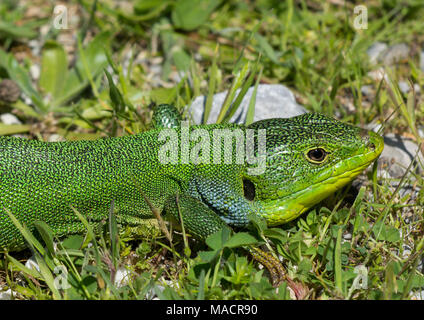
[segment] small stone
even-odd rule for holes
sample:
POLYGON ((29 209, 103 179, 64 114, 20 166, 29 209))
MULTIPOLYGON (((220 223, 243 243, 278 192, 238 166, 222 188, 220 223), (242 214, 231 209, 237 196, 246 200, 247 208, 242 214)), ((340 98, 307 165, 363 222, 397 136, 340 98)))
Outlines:
POLYGON ((32 99, 29 97, 23 92, 22 91, 21 98, 25 104, 30 105, 32 104, 32 99))
POLYGON ((1 114, 0 117, 1 122, 8 125, 17 124, 22 124, 20 120, 14 115, 10 113, 4 113, 6 114, 1 114))
POLYGON ((125 268, 121 267, 119 268, 118 268, 116 272, 114 281, 114 285, 118 288, 122 287, 128 284, 130 278, 131 272, 125 268))
MULTIPOLYGON (((307 112, 302 106, 297 103, 293 94, 288 88, 282 85, 271 85, 261 84, 263 85, 258 85, 256 99, 254 121, 272 118, 287 118, 303 114, 307 112)), ((252 86, 247 92, 242 101, 237 111, 229 121, 233 123, 244 123, 246 116, 251 96, 254 88, 252 86)), ((203 117, 204 109, 207 97, 205 96, 200 96, 194 100, 189 109, 192 114, 195 124, 201 124, 203 117)), ((225 91, 214 95, 210 114, 207 123, 216 123, 221 107, 225 99, 227 92, 225 91)), ((237 97, 238 92, 237 90, 235 97, 237 97)))
POLYGON ((361 93, 366 96, 372 96, 372 95, 374 92, 373 86, 371 85, 363 85, 361 88, 361 93))
POLYGON ((186 72, 182 71, 175 71, 170 73, 169 78, 172 82, 177 83, 181 82, 184 78, 186 76, 186 72))
POLYGON ((398 84, 400 91, 405 94, 409 92, 411 88, 409 83, 408 83, 404 81, 399 81, 398 84))
POLYGON ((148 290, 144 298, 144 299, 149 300, 160 300, 157 295, 159 293, 157 292, 162 293, 165 289, 165 287, 161 285, 157 285, 149 290, 148 290))
POLYGON ((351 233, 347 233, 343 235, 343 238, 346 240, 351 240, 352 238, 352 234, 351 233))
MULTIPOLYGON (((395 45, 388 47, 387 44, 380 42, 375 42, 367 51, 368 56, 371 63, 374 64, 381 61, 384 65, 388 66, 402 61, 408 59, 410 49, 408 45, 404 43, 395 44, 395 45)), ((423 61, 423 59, 420 60, 423 61)))
POLYGON ((363 127, 364 129, 378 133, 381 129, 382 125, 383 124, 375 122, 371 122, 369 123, 364 125, 363 127))
POLYGON ((392 177, 389 172, 386 168, 382 166, 382 168, 380 169, 378 169, 377 174, 380 179, 385 179, 383 180, 392 179, 392 177))
POLYGON ((153 65, 149 68, 151 69, 149 70, 151 73, 160 75, 162 73, 162 69, 163 69, 161 65, 153 65))
POLYGON ((38 56, 40 53, 42 48, 41 47, 41 43, 38 39, 36 40, 30 40, 28 43, 28 45, 31 49, 31 51, 34 56, 38 56))
POLYGON ((41 74, 40 67, 40 66, 36 64, 33 64, 30 68, 29 70, 31 75, 32 79, 36 81, 40 78, 40 72, 41 74))
POLYGON ((21 93, 21 91, 18 85, 12 80, 8 79, 5 79, 0 82, 0 101, 2 101, 6 103, 12 103, 16 102, 19 98, 21 93))
POLYGON ((384 79, 384 80, 388 81, 389 80, 387 75, 384 69, 385 68, 378 68, 380 69, 373 70, 367 73, 368 77, 369 77, 376 82, 379 82, 384 79))
MULTIPOLYGON (((350 113, 354 113, 356 110, 357 109, 353 101, 351 100, 346 100, 343 104, 343 105, 347 110, 350 113)), ((336 116, 339 117, 341 117, 339 116, 341 115, 336 113, 336 116)))
POLYGON ((407 259, 410 255, 412 251, 412 250, 409 246, 405 245, 404 244, 403 249, 402 258, 405 259, 407 259))
POLYGON ((424 300, 424 290, 420 291, 414 292, 413 293, 411 297, 411 300, 424 300))
POLYGON ((424 138, 424 126, 419 126, 418 129, 418 133, 421 138, 424 138))
POLYGON ((33 255, 26 261, 25 266, 26 268, 35 270, 39 272, 40 272, 40 268, 37 262, 36 261, 35 256, 33 255))
POLYGON ((45 37, 48 33, 50 30, 50 26, 47 24, 43 25, 42 25, 39 30, 40 34, 41 37, 45 37))
POLYGON ((369 57, 370 62, 373 64, 377 63, 379 60, 379 58, 384 51, 387 50, 388 46, 386 43, 378 42, 376 42, 372 45, 371 45, 367 51, 367 53, 369 57))
POLYGON ((371 130, 376 133, 377 133, 381 130, 382 126, 382 125, 383 124, 379 123, 374 126, 373 127, 371 130))
POLYGON ((404 60, 408 59, 409 55, 409 47, 405 43, 401 43, 392 46, 384 52, 382 58, 382 62, 386 65, 392 65, 396 63, 401 62, 404 60))
POLYGON ((11 300, 12 298, 12 291, 13 290, 9 289, 8 290, 0 292, 0 300, 11 300))
MULTIPOLYGON (((411 140, 398 135, 391 134, 387 134, 384 138, 385 147, 378 161, 378 166, 380 170, 388 172, 392 178, 401 178, 417 153, 418 149, 418 145, 411 140)), ((419 163, 423 163, 424 159, 420 151, 418 154, 420 160, 413 166, 412 170, 415 170, 419 175, 423 170, 419 163)))
POLYGON ((51 134, 48 139, 49 142, 56 142, 65 141, 65 139, 61 136, 58 134, 51 134))

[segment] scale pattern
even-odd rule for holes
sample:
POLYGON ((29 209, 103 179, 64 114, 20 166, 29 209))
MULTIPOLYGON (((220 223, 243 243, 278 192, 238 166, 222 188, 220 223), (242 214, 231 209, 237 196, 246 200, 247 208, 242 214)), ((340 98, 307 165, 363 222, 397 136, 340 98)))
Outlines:
MULTIPOLYGON (((339 188, 348 182, 381 153, 383 144, 381 137, 318 114, 306 114, 290 119, 273 119, 256 122, 248 127, 230 124, 197 126, 190 126, 189 133, 202 128, 212 142, 215 129, 239 130, 243 134, 249 129, 266 129, 266 171, 258 175, 251 175, 247 169, 252 165, 247 163, 213 164, 213 147, 210 148, 209 163, 194 163, 192 157, 187 163, 182 156, 184 128, 176 128, 177 143, 171 143, 167 146, 178 151, 177 163, 165 163, 159 161, 159 151, 166 142, 159 136, 164 129, 155 129, 137 135, 86 141, 48 143, 11 137, 0 137, 0 249, 15 250, 23 247, 26 243, 8 216, 8 211, 33 231, 33 221, 44 220, 58 236, 81 232, 85 229, 71 208, 76 209, 94 224, 107 219, 112 200, 120 222, 124 224, 137 224, 143 219, 152 217, 150 208, 146 200, 157 209, 178 221, 181 213, 189 232, 203 239, 226 224, 243 227, 249 223, 249 215, 254 214, 264 217, 271 224, 283 223, 294 218, 328 194, 330 189, 323 190, 317 187, 334 180, 331 185, 339 188), (328 160, 319 166, 305 160, 305 151, 320 146, 329 150, 328 160), (300 191, 315 199, 299 209, 296 196, 300 191), (341 172, 349 172, 349 178, 338 179, 333 177, 341 172)), ((175 128, 178 120, 166 119, 161 121, 155 120, 164 127, 175 128)), ((201 136, 188 140, 189 150, 195 150, 201 136)), ((176 112, 160 108, 160 114, 174 116, 176 112)), ((220 146, 221 154, 229 147, 234 153, 236 146, 220 146)))

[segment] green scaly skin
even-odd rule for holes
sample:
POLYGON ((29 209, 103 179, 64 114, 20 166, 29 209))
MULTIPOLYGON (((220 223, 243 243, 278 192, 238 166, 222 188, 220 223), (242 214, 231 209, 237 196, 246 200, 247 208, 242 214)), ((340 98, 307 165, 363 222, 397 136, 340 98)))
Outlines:
MULTIPOLYGON (((159 160, 159 150, 165 143, 159 136, 165 127, 174 128, 179 125, 178 113, 171 106, 159 106, 153 119, 159 128, 136 135, 92 141, 60 142, 51 143, 0 136, 0 249, 9 251, 24 248, 25 241, 10 219, 7 211, 11 213, 22 223, 34 231, 33 222, 39 220, 46 222, 58 237, 73 233, 85 232, 85 228, 72 209, 76 209, 95 225, 107 219, 112 200, 119 220, 123 224, 137 225, 143 219, 152 217, 151 209, 146 200, 165 215, 179 221, 181 215, 186 231, 202 239, 226 226, 247 227, 251 214, 265 218, 269 225, 283 224, 295 218, 349 182, 378 157, 383 148, 383 141, 380 136, 318 114, 306 114, 288 119, 274 119, 259 121, 248 126, 231 124, 191 126, 190 131, 201 128, 213 139, 213 129, 239 129, 243 133, 248 129, 266 129, 266 171, 258 175, 249 174, 249 169, 258 165, 245 163, 221 164, 204 164, 182 163, 180 155, 177 164, 162 164, 159 160), (328 153, 322 163, 309 161, 308 150, 322 148, 328 153)), ((175 131, 181 142, 182 129, 178 127, 175 131)), ((190 150, 197 142, 190 141, 190 150)))

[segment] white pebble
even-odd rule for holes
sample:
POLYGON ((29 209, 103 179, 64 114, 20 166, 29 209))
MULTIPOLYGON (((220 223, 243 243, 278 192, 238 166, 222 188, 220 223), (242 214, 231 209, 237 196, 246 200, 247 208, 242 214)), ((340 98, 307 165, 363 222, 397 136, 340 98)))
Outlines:
POLYGON ((409 92, 411 88, 410 89, 410 84, 404 81, 399 81, 398 84, 400 91, 405 94, 409 92))
POLYGON ((119 288, 124 286, 128 284, 131 273, 130 271, 123 267, 121 267, 116 271, 114 285, 119 288))
POLYGON ((345 233, 347 234, 343 235, 343 238, 346 240, 351 240, 352 238, 352 234, 350 233, 345 233))
POLYGON ((2 292, 0 292, 0 300, 11 300, 12 298, 12 290, 10 289, 7 290, 2 292))
POLYGON ((40 272, 40 268, 37 262, 36 261, 35 256, 33 255, 26 261, 25 266, 26 267, 29 269, 32 269, 37 271, 40 272))
POLYGON ((34 80, 38 80, 40 76, 40 67, 37 65, 35 64, 31 66, 29 70, 32 78, 34 80))
POLYGON ((0 115, 1 122, 8 125, 15 124, 21 124, 21 121, 14 115, 10 113, 5 113, 0 115))
POLYGON ((370 47, 367 51, 367 53, 369 57, 370 62, 373 64, 377 63, 378 60, 382 53, 387 50, 388 46, 386 43, 379 42, 375 42, 374 44, 370 46, 370 47))

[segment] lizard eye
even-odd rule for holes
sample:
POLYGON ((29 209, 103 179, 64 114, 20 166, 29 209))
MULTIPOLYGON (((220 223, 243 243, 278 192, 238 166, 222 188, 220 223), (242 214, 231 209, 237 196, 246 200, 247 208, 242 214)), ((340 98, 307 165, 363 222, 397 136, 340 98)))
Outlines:
POLYGON ((243 179, 243 185, 244 195, 247 200, 252 201, 254 200, 255 196, 255 187, 253 183, 249 180, 245 179, 243 179))
POLYGON ((306 155, 308 161, 314 163, 321 163, 325 161, 327 157, 328 153, 322 148, 316 148, 309 150, 306 155))

